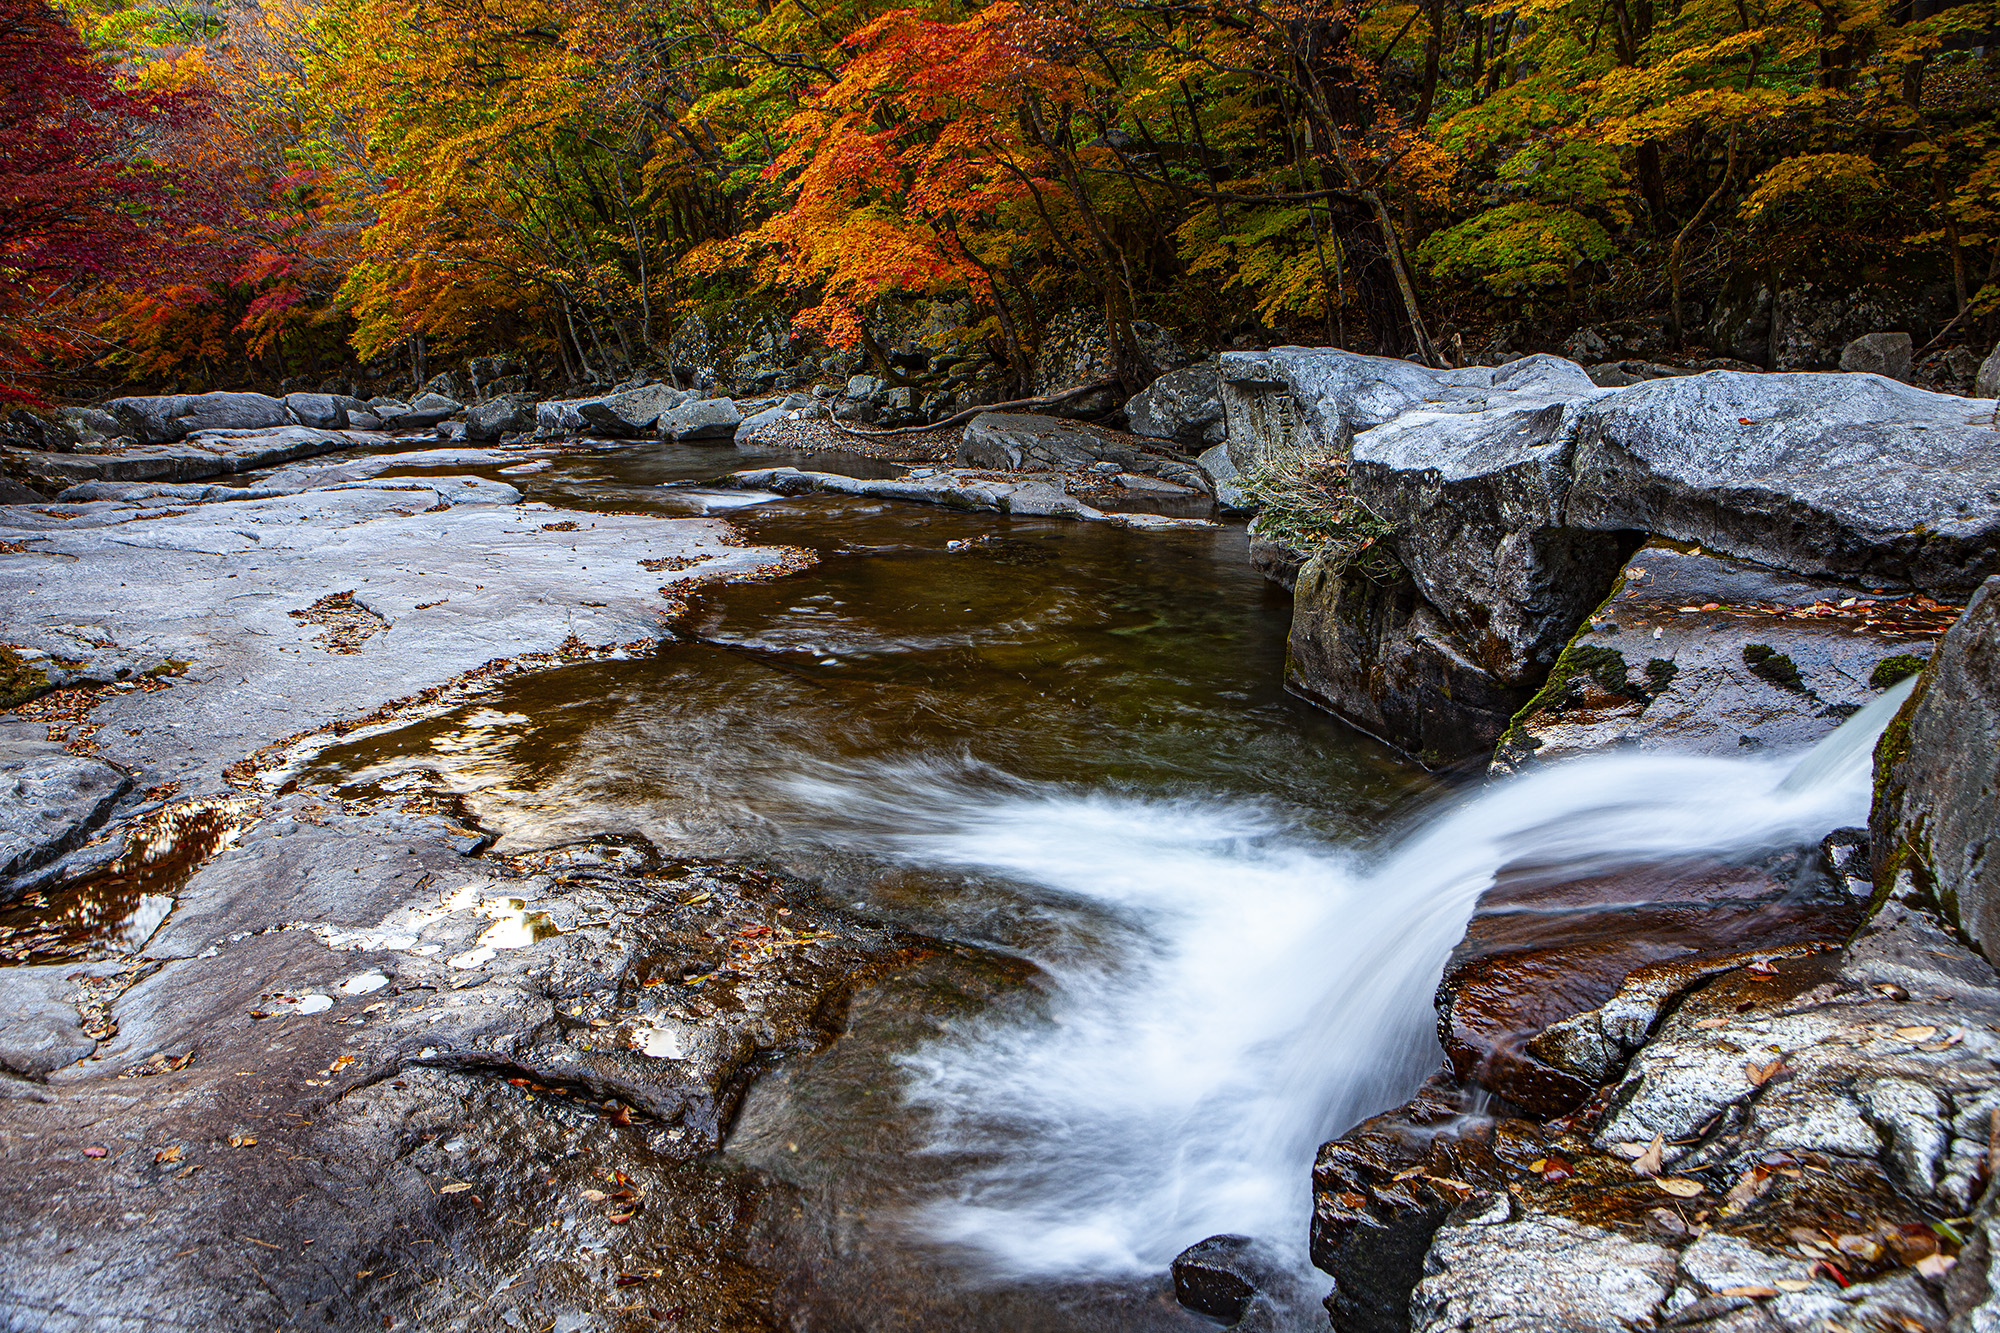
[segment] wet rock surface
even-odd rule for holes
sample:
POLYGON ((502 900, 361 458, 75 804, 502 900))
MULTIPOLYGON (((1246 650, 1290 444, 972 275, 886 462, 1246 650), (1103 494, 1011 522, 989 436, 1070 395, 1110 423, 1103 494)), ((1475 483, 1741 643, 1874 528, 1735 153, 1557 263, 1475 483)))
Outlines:
POLYGON ((823 491, 1028 516, 1063 516, 1135 527, 1209 526, 1206 513, 1211 507, 1208 493, 1179 487, 1163 488, 1120 474, 1092 474, 1086 477, 1064 472, 999 472, 984 469, 919 467, 898 478, 863 478, 785 467, 742 471, 730 475, 723 484, 789 495, 823 491), (1162 507, 1195 511, 1191 514, 1108 511, 1091 503, 1162 503, 1162 507))
POLYGON ((1686 974, 1673 985, 1642 975, 1587 1018, 1604 1030, 1649 1029, 1632 1057, 1582 1109, 1551 1123, 1471 1113, 1447 1075, 1410 1102, 1324 1147, 1316 1170, 1315 1261, 1335 1273, 1334 1322, 1339 1329, 1696 1326, 1820 1329, 1823 1325, 1943 1328, 1948 1318, 1982 1319, 1986 1296, 1958 1269, 1987 1260, 1947 1218, 1962 1217, 1986 1189, 1993 1110, 2000 1097, 1988 1028, 2000 999, 1992 971, 1918 910, 1891 903, 1843 951, 1752 955, 1716 974, 1686 974))
POLYGON ((1934 664, 1878 749, 1878 798, 1872 820, 1877 882, 1886 887, 1907 883, 1935 897, 1945 912, 1990 959, 2000 947, 2000 856, 1994 855, 1993 840, 2000 827, 2000 578, 1989 579, 1939 645, 1934 664))
POLYGON ((10 451, 9 461, 19 466, 30 480, 51 494, 73 484, 88 482, 185 482, 260 469, 347 449, 366 441, 332 429, 280 425, 270 429, 221 434, 209 433, 165 443, 116 445, 88 454, 39 454, 28 451, 10 451))
POLYGON ((956 457, 962 465, 997 470, 1035 472, 1067 471, 1111 465, 1115 470, 1153 478, 1204 494, 1211 487, 1206 474, 1189 460, 1160 452, 1156 441, 1054 417, 1030 414, 993 412, 977 415, 967 425, 956 457))
POLYGON ((1740 966, 1742 952, 1842 942, 1860 921, 1864 905, 1814 848, 1777 854, 1742 864, 1685 861, 1636 867, 1582 880, 1550 879, 1530 865, 1502 870, 1448 961, 1438 990, 1439 1034, 1453 1076, 1462 1084, 1477 1084, 1521 1111, 1544 1119, 1571 1111, 1591 1096, 1615 1060, 1572 1056, 1551 1062, 1545 1052, 1573 1049, 1547 1037, 1547 1029, 1603 1005, 1624 988, 1684 984, 1717 966, 1740 966))
POLYGON ((168 482, 94 482, 63 503, 0 509, 9 670, 40 689, 0 740, 10 779, 0 792, 19 903, 0 914, 0 978, 1 1323, 45 1329, 355 1327, 410 1321, 468 1328, 767 1328, 772 1279, 747 1263, 748 1233, 786 1188, 714 1154, 737 1099, 766 1062, 828 1041, 856 984, 930 946, 826 909, 803 885, 750 867, 670 860, 639 839, 593 841, 499 858, 449 801, 386 792, 354 804, 285 786, 291 757, 509 670, 644 648, 672 622, 674 585, 794 568, 799 553, 745 545, 720 521, 550 510, 503 484, 468 476, 380 479, 382 471, 493 461, 484 451, 432 451, 295 465, 243 489, 168 482))
POLYGON ((448 1317, 471 1329, 589 1320, 597 1327, 762 1327, 762 1279, 739 1262, 740 1230, 769 1183, 702 1163, 758 1061, 826 1041, 848 988, 914 946, 818 909, 800 886, 752 871, 672 862, 633 842, 579 845, 494 863, 465 860, 449 820, 338 808, 305 794, 268 802, 238 845, 192 876, 173 925, 133 961, 91 1058, 51 1072, 7 1101, 6 1247, 13 1260, 0 1300, 10 1319, 49 1328, 230 1327, 311 1319, 336 1326, 448 1317))
POLYGON ((0 589, 15 644, 61 657, 74 652, 79 634, 129 661, 177 661, 171 690, 112 693, 98 701, 89 724, 107 758, 192 793, 222 790, 221 768, 271 741, 358 715, 503 658, 653 641, 671 607, 660 590, 690 578, 745 575, 774 567, 782 552, 728 544, 732 531, 719 521, 601 514, 572 519, 543 505, 521 504, 513 487, 462 475, 374 481, 331 467, 306 475, 302 491, 277 474, 279 496, 202 503, 108 500, 0 510, 0 535, 22 549, 0 561, 0 589))
POLYGON ((1494 761, 1501 772, 1615 747, 1719 755, 1800 750, 1819 741, 1887 686, 1919 669, 1956 610, 1914 593, 1894 596, 1807 580, 1675 543, 1652 541, 1629 557, 1611 594, 1586 620, 1543 685, 1501 738, 1494 761))

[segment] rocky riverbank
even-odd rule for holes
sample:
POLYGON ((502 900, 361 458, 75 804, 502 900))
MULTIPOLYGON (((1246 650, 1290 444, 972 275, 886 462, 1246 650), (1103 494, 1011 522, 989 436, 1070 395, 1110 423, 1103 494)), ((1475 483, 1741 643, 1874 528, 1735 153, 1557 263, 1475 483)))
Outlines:
POLYGON ((499 674, 647 649, 672 626, 693 586, 798 569, 804 553, 745 544, 723 521, 558 511, 476 475, 379 476, 491 458, 436 450, 299 464, 235 486, 183 481, 89 481, 55 504, 0 508, 0 600, 7 608, 5 764, 5 904, 0 904, 0 1120, 5 1122, 5 1321, 45 1329, 407 1324, 738 1327, 758 1323, 768 1281, 744 1265, 742 1228, 773 1182, 711 1162, 734 1104, 764 1061, 829 1041, 852 987, 929 946, 825 909, 805 885, 739 866, 668 860, 645 844, 599 841, 514 857, 474 856, 488 841, 450 802, 413 794, 353 803, 290 788, 286 766, 328 740, 445 705, 499 674))
POLYGON ((1291 684, 1428 762, 1517 772, 1618 750, 1718 756, 1800 751, 1934 659, 1880 747, 1874 827, 1720 863, 1634 863, 1587 879, 1552 877, 1532 863, 1501 872, 1448 965, 1436 998, 1445 1065, 1416 1098, 1325 1145, 1315 1170, 1314 1260, 1336 1280, 1327 1308, 1343 1333, 1486 1328, 1980 1328, 1990 1321, 1988 1212, 1996 1092, 1991 1032, 2000 984, 1982 952, 1997 889, 1985 857, 1996 781, 1991 679, 1999 579, 1959 606, 2000 563, 2000 440, 1992 402, 1925 393, 1877 376, 1701 374, 1608 389, 1556 357, 1447 373, 1315 348, 1223 357, 1229 453, 1244 467, 1286 452, 1323 458, 1373 524, 1368 542, 1307 546, 1265 529, 1260 562, 1296 581, 1291 684))

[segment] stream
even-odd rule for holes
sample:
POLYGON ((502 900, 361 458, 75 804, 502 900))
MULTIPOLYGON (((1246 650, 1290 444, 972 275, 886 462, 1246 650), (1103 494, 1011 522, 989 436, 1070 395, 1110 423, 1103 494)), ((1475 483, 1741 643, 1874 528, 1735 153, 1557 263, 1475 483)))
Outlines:
MULTIPOLYGON (((1239 526, 1160 534, 820 495, 784 499, 701 487, 741 457, 729 449, 626 444, 551 452, 546 469, 473 469, 569 509, 725 514, 752 542, 811 548, 821 560, 801 576, 708 589, 696 600, 690 638, 633 660, 594 662, 507 680, 447 714, 349 738, 319 753, 297 777, 351 794, 455 792, 506 852, 608 833, 640 834, 673 854, 753 859, 813 880, 831 900, 956 946, 856 994, 841 1041, 758 1079, 726 1144, 726 1157, 792 1187, 755 1229, 752 1260, 778 1271, 798 1328, 1084 1330, 1213 1328, 1174 1303, 1166 1266, 1184 1246, 1222 1231, 1256 1236, 1301 1277, 1282 1314, 1286 1327, 1323 1328, 1325 1283, 1304 1261, 1312 1155, 1321 1141, 1405 1098, 1438 1063, 1430 999, 1441 965, 1496 870, 1526 861, 1581 874, 1696 852, 1727 855, 1809 840, 1866 812, 1867 773, 1854 737, 1788 782, 1792 761, 1609 756, 1458 794, 1281 689, 1290 599, 1249 567, 1239 526)), ((880 475, 866 458, 759 456, 757 460, 880 475)))

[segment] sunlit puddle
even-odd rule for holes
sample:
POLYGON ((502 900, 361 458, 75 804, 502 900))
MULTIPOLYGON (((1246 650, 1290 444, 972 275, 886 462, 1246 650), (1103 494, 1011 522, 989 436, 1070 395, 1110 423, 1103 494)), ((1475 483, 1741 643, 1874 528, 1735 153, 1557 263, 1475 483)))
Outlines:
POLYGON ((179 893, 193 873, 234 842, 247 825, 254 801, 231 799, 173 804, 128 826, 125 847, 106 868, 61 888, 31 893, 0 909, 0 966, 108 958, 138 953, 169 915, 179 893))

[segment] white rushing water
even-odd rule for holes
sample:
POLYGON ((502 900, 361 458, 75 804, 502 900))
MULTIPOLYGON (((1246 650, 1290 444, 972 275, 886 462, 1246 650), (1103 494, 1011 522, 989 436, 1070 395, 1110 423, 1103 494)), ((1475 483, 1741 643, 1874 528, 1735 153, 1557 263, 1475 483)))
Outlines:
POLYGON ((1432 996, 1445 961, 1498 868, 1519 861, 1583 877, 1633 863, 1801 844, 1866 818, 1869 746, 1889 712, 1871 709, 1798 762, 1624 754, 1574 761, 1491 786, 1428 814, 1416 829, 1376 854, 1316 842, 1268 806, 1240 800, 1146 799, 1001 780, 961 767, 908 765, 855 780, 805 779, 794 791, 843 816, 852 838, 905 863, 993 876, 1016 886, 1054 927, 1031 953, 1046 975, 1040 1010, 1007 1009, 955 1027, 905 1059, 909 1100, 927 1114, 931 1152, 954 1155, 958 1188, 908 1219, 917 1234, 960 1247, 994 1281, 1158 1273, 1182 1247, 1216 1232, 1263 1236, 1303 1260, 1313 1155, 1321 1141, 1406 1098, 1438 1064, 1432 996))

